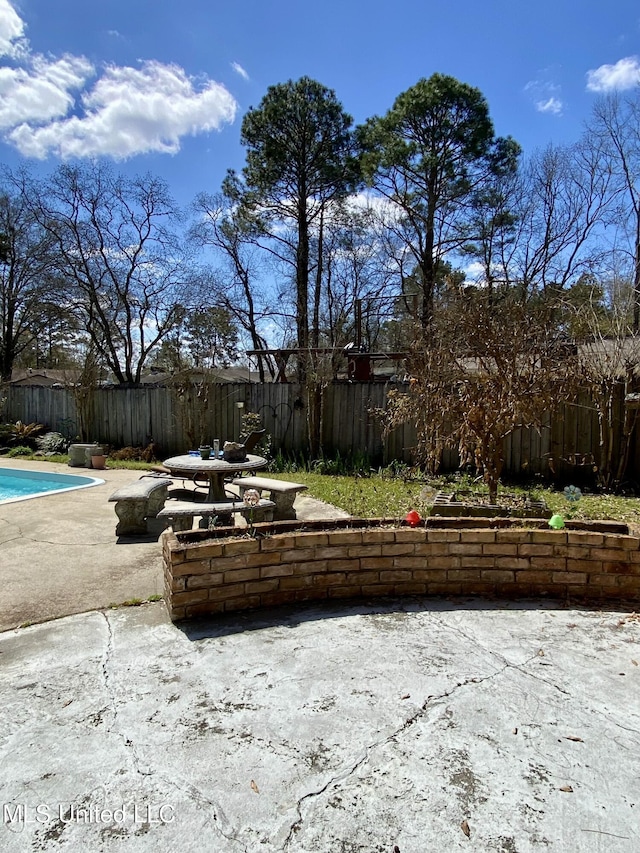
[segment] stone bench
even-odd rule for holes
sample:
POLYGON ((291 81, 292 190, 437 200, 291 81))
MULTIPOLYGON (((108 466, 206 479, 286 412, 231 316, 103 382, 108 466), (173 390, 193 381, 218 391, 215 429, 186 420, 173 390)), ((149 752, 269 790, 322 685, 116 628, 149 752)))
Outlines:
POLYGON ((116 536, 122 536, 155 533, 159 534, 162 530, 154 521, 165 503, 169 486, 172 485, 172 481, 167 479, 158 480, 150 479, 141 479, 121 487, 108 498, 109 502, 115 502, 115 511, 119 521, 116 527, 116 536))
POLYGON ((232 479, 232 484, 238 487, 241 498, 247 489, 256 489, 260 494, 264 491, 269 493, 269 497, 275 503, 274 520, 296 519, 296 513, 293 506, 296 497, 299 492, 306 490, 307 486, 303 484, 256 476, 249 476, 232 479))
POLYGON ((168 501, 158 513, 158 520, 166 520, 175 532, 192 529, 194 517, 201 517, 200 526, 207 527, 210 518, 217 518, 229 522, 233 513, 247 514, 253 522, 272 520, 273 510, 275 506, 274 501, 262 499, 253 507, 240 501, 223 501, 212 503, 193 501, 168 501))

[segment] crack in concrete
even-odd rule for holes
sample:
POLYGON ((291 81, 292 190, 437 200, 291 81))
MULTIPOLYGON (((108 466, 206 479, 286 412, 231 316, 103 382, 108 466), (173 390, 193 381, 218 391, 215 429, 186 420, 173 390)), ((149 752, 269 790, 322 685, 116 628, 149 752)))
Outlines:
POLYGON ((308 800, 321 796, 334 784, 340 783, 351 776, 366 762, 373 751, 395 740, 405 733, 415 722, 426 715, 428 711, 441 701, 450 698, 454 693, 470 684, 481 684, 502 674, 510 665, 507 661, 503 668, 483 677, 472 677, 458 683, 448 690, 438 695, 429 695, 417 711, 393 732, 377 742, 367 745, 353 764, 341 772, 332 776, 319 790, 309 792, 299 799, 295 806, 297 818, 291 825, 283 844, 283 850, 288 850, 294 835, 298 832, 303 822, 303 804, 308 800))
POLYGON ((226 841, 235 842, 241 846, 244 853, 249 853, 249 849, 244 842, 231 833, 225 832, 218 824, 219 819, 225 823, 229 823, 221 807, 193 785, 181 779, 179 784, 174 780, 149 766, 147 770, 143 769, 143 761, 134 742, 122 731, 116 726, 118 717, 116 695, 112 683, 112 677, 110 671, 110 664, 114 655, 114 632, 112 623, 106 611, 100 611, 107 625, 107 642, 101 668, 105 686, 110 700, 112 716, 112 724, 107 727, 107 731, 116 735, 121 739, 131 758, 131 762, 135 773, 145 778, 154 777, 162 781, 169 787, 184 795, 198 806, 208 806, 214 810, 213 826, 226 841))

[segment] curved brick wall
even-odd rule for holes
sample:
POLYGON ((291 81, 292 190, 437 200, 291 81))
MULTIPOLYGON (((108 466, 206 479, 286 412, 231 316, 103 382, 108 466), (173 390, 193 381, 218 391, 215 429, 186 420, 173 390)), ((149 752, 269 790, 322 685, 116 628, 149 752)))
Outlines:
POLYGON ((390 527, 304 531, 289 529, 259 538, 233 538, 196 541, 181 540, 169 530, 163 537, 166 603, 174 620, 200 615, 265 607, 310 600, 406 595, 474 595, 510 598, 543 597, 597 601, 640 600, 640 537, 626 534, 572 530, 505 528, 456 528, 450 523, 443 528, 390 527))

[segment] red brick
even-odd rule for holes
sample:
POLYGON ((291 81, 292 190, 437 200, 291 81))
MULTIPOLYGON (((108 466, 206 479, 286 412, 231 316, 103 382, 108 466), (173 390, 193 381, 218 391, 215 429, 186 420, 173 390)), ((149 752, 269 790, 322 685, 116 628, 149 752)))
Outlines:
POLYGON ((307 587, 312 586, 312 575, 304 575, 306 576, 286 577, 279 579, 279 588, 282 590, 290 590, 301 589, 307 587))
POLYGON ((592 547, 582 546, 570 545, 558 551, 562 556, 573 559, 589 559, 592 552, 592 547))
POLYGON ((261 599, 259 595, 253 596, 244 596, 228 600, 224 602, 225 612, 233 612, 237 611, 257 608, 261 606, 261 599))
POLYGON ((330 573, 326 574, 314 575, 312 577, 313 586, 319 587, 324 586, 338 586, 347 583, 347 577, 346 573, 330 573))
POLYGON ((203 574, 211 573, 211 561, 207 559, 205 560, 195 560, 188 562, 181 563, 173 567, 173 571, 172 573, 175 577, 188 575, 203 574))
POLYGON ((265 566, 260 569, 260 578, 276 578, 280 577, 291 576, 294 571, 293 564, 265 566))
POLYGON ((244 586, 244 591, 245 595, 250 594, 258 594, 264 592, 269 592, 277 590, 279 587, 279 583, 278 579, 270 579, 266 580, 260 580, 248 581, 244 586))
POLYGON ((462 555, 466 556, 475 555, 480 555, 482 552, 482 544, 463 543, 451 543, 449 550, 450 555, 462 555))
POLYGON ((327 594, 329 598, 353 598, 358 597, 362 594, 360 586, 340 586, 338 587, 331 587, 327 589, 327 594))
POLYGON ((327 533, 301 532, 295 535, 296 544, 295 547, 297 548, 326 547, 329 543, 329 538, 327 533))
POLYGON ((481 573, 481 580, 496 583, 513 583, 515 580, 515 572, 504 570, 483 570, 481 573))
POLYGON ((429 543, 436 542, 460 542, 460 532, 455 530, 447 530, 427 529, 427 538, 429 543))
POLYGON ((552 579, 554 584, 586 584, 588 579, 588 574, 577 572, 560 571, 558 572, 553 572, 552 579))
POLYGON ((521 544, 517 547, 518 555, 522 557, 541 556, 541 557, 553 555, 553 546, 549 544, 542 544, 534 543, 536 544, 524 543, 526 544, 521 544))
POLYGON ((350 546, 355 546, 362 543, 362 530, 348 530, 346 531, 332 531, 330 538, 330 544, 334 546, 339 546, 343 545, 350 546))
POLYGON ((604 540, 604 548, 617 548, 625 550, 638 550, 640 546, 640 539, 634 536, 618 535, 605 535, 604 540))
POLYGON ((348 552, 348 556, 357 558, 368 557, 377 557, 381 556, 382 550, 382 545, 363 545, 359 546, 349 547, 348 552))
POLYGON ((638 568, 636 564, 631 564, 627 562, 614 562, 604 561, 602 564, 602 571, 606 573, 615 574, 635 574, 638 572, 638 568))
POLYGON ((266 552, 262 552, 254 554, 247 555, 245 562, 247 568, 257 566, 261 568, 265 566, 278 565, 281 563, 281 557, 280 552, 274 551, 266 552))
POLYGON ((328 546, 326 547, 318 547, 315 551, 315 557, 318 559, 325 559, 329 560, 346 559, 349 555, 349 549, 345 546, 328 546))
POLYGON ((527 569, 531 568, 533 558, 521 557, 498 557, 495 562, 497 569, 518 570, 527 569))
POLYGON ((521 570, 516 573, 516 583, 537 583, 550 584, 552 581, 552 573, 549 571, 527 570, 521 570))
POLYGON ((535 541, 547 541, 545 540, 536 540, 531 538, 536 531, 521 529, 508 529, 504 530, 496 530, 496 542, 500 543, 502 542, 510 544, 526 544, 535 541))
POLYGON ((459 581, 469 581, 480 580, 480 570, 473 570, 469 569, 465 570, 452 569, 447 572, 447 579, 452 582, 459 581))
POLYGON ((531 530, 531 542, 535 544, 550 544, 555 545, 562 544, 566 544, 567 540, 567 536, 566 532, 547 530, 531 530))
POLYGON ((319 560, 317 561, 302 562, 294 565, 294 575, 305 575, 327 571, 328 567, 327 561, 319 560))
POLYGON ((227 586, 213 587, 209 589, 209 598, 213 601, 218 601, 233 598, 238 598, 244 596, 244 583, 239 584, 235 584, 227 586))
POLYGON ((567 559, 566 564, 566 571, 571 572, 602 573, 602 563, 598 561, 574 559, 567 559))
POLYGON ((283 563, 287 563, 291 562, 296 563, 313 560, 315 556, 315 550, 312 548, 292 548, 294 549, 283 551, 281 553, 281 560, 283 563))
POLYGON ((202 588, 219 585, 223 583, 224 575, 219 572, 202 575, 196 575, 188 577, 186 587, 189 589, 202 588))
POLYGON ((187 616, 191 618, 198 616, 206 615, 214 613, 220 613, 224 612, 224 602, 214 602, 209 601, 198 604, 191 605, 186 608, 187 616))
POLYGON ((391 543, 395 542, 395 532, 392 530, 364 530, 362 540, 364 545, 369 545, 377 543, 391 543))
POLYGON ((381 583, 394 583, 413 580, 413 573, 408 570, 388 570, 380 572, 380 579, 381 583))
MULTIPOLYGON (((482 554, 489 556, 504 556, 509 555, 516 556, 518 552, 518 545, 506 543, 482 545, 482 554)), ((522 547, 537 547, 535 546, 519 546, 522 547)), ((540 548, 545 546, 536 546, 540 548)))
POLYGON ((259 568, 256 567, 252 568, 243 568, 224 572, 224 583, 239 583, 245 581, 257 580, 260 576, 260 572, 259 568))
POLYGON ((406 542, 420 544, 425 543, 427 536, 426 532, 424 528, 418 529, 408 529, 400 529, 395 531, 395 541, 399 543, 406 542))
POLYGON ((361 590, 361 594, 366 596, 389 595, 393 595, 394 585, 392 584, 381 584, 376 584, 362 585, 361 590))
POLYGON ((375 584, 380 582, 380 573, 376 571, 360 571, 358 572, 348 572, 346 576, 347 584, 351 585, 375 584))
POLYGON ((416 544, 414 547, 414 554, 417 556, 443 556, 449 554, 449 543, 445 542, 440 543, 428 543, 416 544))
POLYGON ((460 543, 495 543, 496 539, 496 531, 488 530, 490 531, 476 530, 466 531, 462 530, 460 534, 460 543))
POLYGON ((490 569, 495 566, 495 558, 491 556, 484 556, 475 555, 471 556, 464 556, 460 557, 460 568, 467 568, 490 569))
POLYGON ((348 559, 332 560, 327 561, 327 567, 328 571, 357 571, 360 567, 360 560, 356 558, 346 558, 348 559))
POLYGON ((246 567, 247 556, 243 555, 239 555, 235 556, 232 556, 211 560, 212 569, 220 571, 228 571, 233 569, 246 567))
POLYGON ((614 574, 592 574, 589 578, 588 583, 595 586, 608 587, 618 586, 618 576, 614 574))
POLYGON ((414 545, 405 543, 395 544, 382 544, 382 556, 393 557, 414 555, 414 545))
POLYGON ((209 543, 196 546, 187 546, 184 550, 183 555, 183 559, 187 561, 192 560, 198 560, 221 557, 223 550, 223 542, 216 542, 214 543, 209 543))
POLYGON ((540 570, 564 570, 566 565, 566 561, 564 558, 556 557, 530 557, 530 565, 531 569, 540 570))
POLYGON ((458 595, 462 594, 462 584, 455 582, 449 582, 445 583, 427 583, 427 592, 431 595, 458 595))
POLYGON ((444 570, 459 568, 460 566, 460 558, 452 556, 443 556, 441 557, 436 557, 428 559, 426 568, 429 569, 446 569, 444 570))
POLYGON ((446 570, 440 569, 428 570, 413 570, 413 577, 415 581, 423 581, 431 583, 434 582, 445 582, 447 574, 446 570))
POLYGON ((418 569, 423 569, 427 563, 425 557, 398 557, 394 558, 392 564, 394 569, 411 569, 409 570, 418 569))
POLYGON ((261 551, 279 550, 280 551, 289 550, 295 547, 295 536, 292 534, 279 534, 261 540, 261 551))
POLYGON ((226 557, 240 555, 245 555, 259 551, 260 547, 259 540, 248 538, 238 541, 231 541, 224 543, 223 550, 223 556, 226 557))
POLYGON ((603 545, 604 539, 603 535, 597 533, 585 531, 568 531, 567 534, 568 545, 589 546, 599 546, 603 545))
POLYGON ((615 548, 592 548, 592 557, 594 560, 611 561, 616 561, 625 560, 628 554, 621 549, 615 548))
POLYGON ((209 588, 196 590, 174 593, 172 597, 172 603, 173 607, 184 606, 201 602, 207 600, 209 596, 209 588))
POLYGON ((411 582, 399 583, 394 585, 394 595, 421 595, 426 593, 427 587, 427 583, 411 582))

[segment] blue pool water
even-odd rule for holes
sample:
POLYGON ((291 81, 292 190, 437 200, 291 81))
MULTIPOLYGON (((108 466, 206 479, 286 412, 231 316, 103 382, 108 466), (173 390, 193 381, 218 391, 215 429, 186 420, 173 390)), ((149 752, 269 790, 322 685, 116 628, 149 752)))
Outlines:
POLYGON ((27 471, 0 467, 0 503, 4 503, 29 499, 34 497, 97 485, 103 483, 102 479, 91 477, 76 475, 59 474, 51 472, 27 471))

